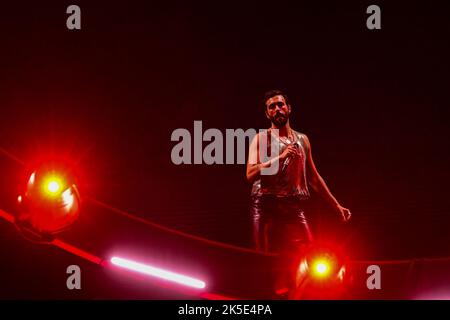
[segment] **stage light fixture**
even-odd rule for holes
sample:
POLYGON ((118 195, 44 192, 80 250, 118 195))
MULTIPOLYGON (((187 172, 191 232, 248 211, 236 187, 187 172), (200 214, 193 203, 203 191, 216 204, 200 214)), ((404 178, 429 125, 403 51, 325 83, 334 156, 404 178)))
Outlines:
POLYGON ((56 233, 65 229, 74 223, 79 218, 80 202, 80 196, 74 179, 69 170, 65 170, 63 166, 50 164, 42 164, 31 173, 29 177, 23 194, 18 196, 19 210, 18 222, 20 226, 25 226, 39 233, 50 234, 56 233))

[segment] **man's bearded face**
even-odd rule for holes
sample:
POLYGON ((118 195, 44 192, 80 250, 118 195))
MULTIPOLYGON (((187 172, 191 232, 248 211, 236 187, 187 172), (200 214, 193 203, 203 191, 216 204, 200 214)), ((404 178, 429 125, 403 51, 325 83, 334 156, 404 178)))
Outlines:
POLYGON ((285 100, 282 95, 278 95, 271 98, 266 101, 266 116, 277 128, 281 128, 285 126, 288 121, 290 113, 290 106, 287 105, 285 100))

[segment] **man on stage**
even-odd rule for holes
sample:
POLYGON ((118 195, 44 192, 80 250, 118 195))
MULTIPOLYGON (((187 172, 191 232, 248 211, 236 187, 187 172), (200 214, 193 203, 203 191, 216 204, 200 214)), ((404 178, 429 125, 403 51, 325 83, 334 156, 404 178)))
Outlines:
POLYGON ((271 126, 268 130, 258 133, 250 144, 247 168, 247 179, 252 184, 251 199, 251 211, 253 222, 253 233, 256 249, 266 252, 273 252, 288 256, 297 253, 304 246, 309 244, 312 240, 312 235, 307 220, 310 195, 310 188, 339 213, 344 221, 348 221, 351 215, 350 211, 342 206, 331 193, 323 179, 318 172, 313 161, 310 143, 306 135, 292 129, 289 120, 292 108, 286 94, 278 90, 273 90, 266 93, 263 100, 263 105, 266 117, 270 120, 271 126), (276 172, 270 172, 269 168, 276 168, 276 172), (259 150, 265 147, 269 150, 259 150), (260 157, 264 154, 269 157, 260 157))

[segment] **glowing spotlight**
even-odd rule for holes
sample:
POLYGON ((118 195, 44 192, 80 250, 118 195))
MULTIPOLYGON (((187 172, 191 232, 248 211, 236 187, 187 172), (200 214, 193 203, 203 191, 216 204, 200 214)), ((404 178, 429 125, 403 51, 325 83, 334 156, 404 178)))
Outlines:
POLYGON ((324 262, 317 262, 315 269, 316 270, 316 274, 321 275, 323 275, 322 276, 327 274, 328 268, 327 264, 324 262))
POLYGON ((140 263, 126 259, 118 257, 111 258, 111 263, 117 266, 144 274, 152 276, 180 284, 195 288, 202 289, 206 287, 205 282, 188 276, 176 273, 140 263))
POLYGON ((24 191, 18 198, 19 208, 19 217, 18 221, 25 227, 30 228, 39 233, 51 234, 62 231, 74 223, 77 219, 79 215, 80 203, 80 198, 74 177, 66 170, 62 167, 51 164, 43 164, 34 171, 29 178, 24 191))
POLYGON ((60 193, 63 189, 64 183, 62 178, 58 176, 54 175, 49 175, 51 176, 45 176, 43 179, 43 187, 44 193, 48 196, 56 196, 60 194, 60 193))
POLYGON ((58 182, 56 181, 50 181, 48 184, 47 188, 49 192, 53 193, 57 193, 60 189, 60 186, 58 182))
POLYGON ((333 268, 333 261, 329 259, 320 257, 322 258, 317 258, 313 260, 311 266, 311 270, 312 276, 316 277, 317 278, 325 278, 329 276, 333 268))
POLYGON ((292 299, 335 299, 345 295, 345 277, 346 275, 345 260, 340 251, 335 250, 331 250, 326 247, 316 245, 316 247, 311 247, 308 251, 304 253, 304 257, 300 261, 296 274, 296 283, 291 295, 292 299))

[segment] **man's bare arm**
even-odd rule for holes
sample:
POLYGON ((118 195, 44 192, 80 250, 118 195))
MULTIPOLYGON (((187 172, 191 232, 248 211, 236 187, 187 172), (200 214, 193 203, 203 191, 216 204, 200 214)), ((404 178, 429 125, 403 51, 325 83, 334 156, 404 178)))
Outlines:
POLYGON ((249 153, 247 165, 247 171, 246 173, 247 179, 251 184, 255 181, 260 178, 262 168, 268 168, 274 161, 279 160, 279 156, 264 163, 260 163, 259 154, 258 144, 259 134, 257 134, 254 138, 250 145, 249 149, 249 153))
POLYGON ((251 183, 260 178, 262 168, 263 169, 272 167, 277 160, 279 163, 283 162, 287 157, 296 155, 297 151, 293 145, 287 148, 279 155, 263 163, 260 162, 258 145, 259 133, 254 138, 250 145, 247 166, 247 173, 246 171, 247 180, 251 183))

